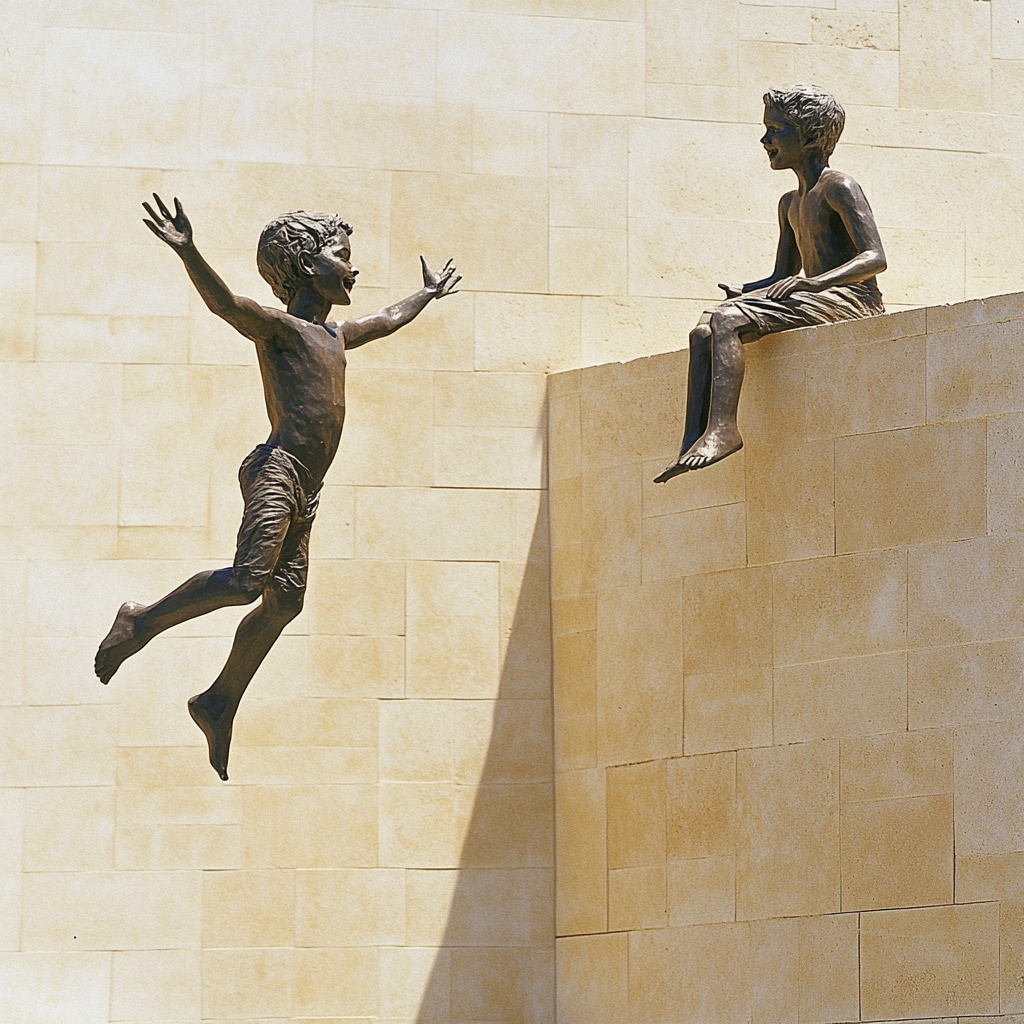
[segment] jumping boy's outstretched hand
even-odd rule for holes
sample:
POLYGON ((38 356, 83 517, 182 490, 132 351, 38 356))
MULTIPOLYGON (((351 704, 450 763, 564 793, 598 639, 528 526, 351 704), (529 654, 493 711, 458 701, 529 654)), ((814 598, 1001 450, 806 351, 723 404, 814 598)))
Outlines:
POLYGON ((456 275, 456 267, 450 258, 436 275, 428 267, 423 256, 420 256, 425 290, 433 291, 433 298, 438 299, 456 292, 455 285, 461 281, 461 275, 456 275))
POLYGON ((151 218, 143 221, 155 235, 175 250, 185 249, 192 244, 192 228, 179 200, 174 198, 175 212, 173 216, 158 195, 154 192, 153 197, 160 211, 159 216, 146 201, 142 204, 151 218))

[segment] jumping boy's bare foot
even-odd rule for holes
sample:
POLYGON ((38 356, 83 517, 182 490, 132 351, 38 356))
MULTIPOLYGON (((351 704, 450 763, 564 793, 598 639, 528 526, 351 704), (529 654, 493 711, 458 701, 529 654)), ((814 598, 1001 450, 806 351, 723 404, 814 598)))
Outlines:
POLYGON ((95 673, 103 684, 107 684, 123 662, 129 657, 144 647, 147 641, 135 636, 135 620, 142 607, 134 602, 126 602, 121 607, 109 632, 99 646, 94 662, 95 673))
POLYGON ((208 691, 188 699, 188 709, 191 716, 207 738, 210 763, 222 780, 228 781, 227 766, 234 714, 228 715, 226 701, 208 691))
POLYGON ((707 433, 692 446, 679 460, 679 465, 683 467, 681 471, 689 471, 705 468, 740 450, 743 446, 743 441, 738 431, 734 430, 727 433, 707 433))

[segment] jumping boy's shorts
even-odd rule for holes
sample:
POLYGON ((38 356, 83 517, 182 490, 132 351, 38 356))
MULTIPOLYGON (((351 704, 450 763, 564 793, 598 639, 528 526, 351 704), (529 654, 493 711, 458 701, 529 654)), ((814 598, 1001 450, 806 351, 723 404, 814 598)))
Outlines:
POLYGON ((242 580, 262 584, 263 590, 272 585, 281 592, 300 592, 305 590, 308 572, 308 551, 309 537, 319 500, 319 487, 310 487, 310 474, 298 459, 282 448, 264 444, 256 447, 240 465, 239 481, 244 503, 243 519, 238 533, 234 569, 242 580))
POLYGON ((875 316, 885 312, 881 294, 874 279, 851 285, 840 285, 820 292, 798 291, 783 299, 771 299, 767 297, 767 289, 759 289, 727 300, 708 311, 736 309, 742 312, 755 327, 757 337, 772 333, 803 327, 875 316))

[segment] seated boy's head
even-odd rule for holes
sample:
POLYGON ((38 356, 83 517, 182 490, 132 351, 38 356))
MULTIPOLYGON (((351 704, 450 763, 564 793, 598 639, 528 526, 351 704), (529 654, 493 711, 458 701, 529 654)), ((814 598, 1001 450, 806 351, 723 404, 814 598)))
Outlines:
POLYGON ((352 227, 336 214, 312 213, 300 210, 285 214, 269 223, 261 234, 257 251, 257 264, 260 274, 270 285, 276 297, 287 306, 299 293, 312 289, 322 294, 333 303, 348 304, 350 291, 358 271, 351 267, 349 239, 352 227))
POLYGON ((837 144, 845 124, 845 113, 842 107, 831 94, 817 86, 799 84, 783 89, 772 89, 764 94, 765 122, 769 129, 762 141, 768 151, 772 166, 776 168, 776 160, 772 152, 770 119, 780 120, 794 128, 804 149, 811 148, 818 149, 823 160, 827 162, 837 144))

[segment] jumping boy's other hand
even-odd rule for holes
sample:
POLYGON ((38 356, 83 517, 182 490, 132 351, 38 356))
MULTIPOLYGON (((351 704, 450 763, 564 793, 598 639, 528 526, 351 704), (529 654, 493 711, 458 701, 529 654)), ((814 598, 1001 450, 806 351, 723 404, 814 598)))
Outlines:
POLYGON ((429 291, 433 292, 433 297, 437 299, 456 292, 455 285, 461 281, 462 277, 456 274, 456 267, 450 258, 439 272, 435 273, 429 269, 422 254, 420 257, 423 276, 424 288, 429 291))
POLYGON ((154 192, 153 197, 160 211, 159 216, 146 201, 142 204, 152 220, 143 221, 154 234, 172 248, 178 250, 184 249, 192 244, 192 228, 179 200, 174 198, 175 212, 173 216, 158 195, 154 192))
POLYGON ((732 285, 725 283, 720 283, 716 285, 726 293, 727 298, 734 298, 740 296, 742 293, 742 286, 732 285))

